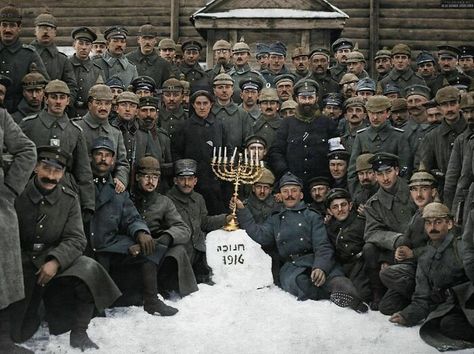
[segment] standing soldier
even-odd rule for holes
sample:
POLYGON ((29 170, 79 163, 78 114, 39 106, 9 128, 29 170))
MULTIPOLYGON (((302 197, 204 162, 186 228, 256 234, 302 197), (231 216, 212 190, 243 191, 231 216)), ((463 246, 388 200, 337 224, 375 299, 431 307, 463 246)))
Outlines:
POLYGON ((256 59, 260 65, 259 71, 262 72, 262 71, 267 69, 268 67, 269 53, 270 48, 269 45, 262 43, 256 43, 256 59))
POLYGON ((80 27, 75 29, 70 33, 74 41, 73 45, 75 52, 69 59, 72 64, 78 88, 76 100, 74 104, 75 109, 78 116, 84 116, 87 112, 87 103, 88 93, 91 87, 98 83, 103 83, 105 75, 101 67, 92 61, 89 56, 92 48, 92 42, 98 37, 93 30, 87 27, 80 27))
POLYGON ((463 73, 471 77, 472 78, 474 78, 474 47, 472 46, 467 45, 459 47, 460 54, 459 55, 458 64, 459 62, 459 67, 462 69, 463 73))
POLYGON ((420 52, 416 59, 417 68, 417 72, 425 81, 427 86, 430 88, 431 94, 429 98, 435 96, 437 91, 441 88, 450 84, 448 82, 444 77, 438 73, 436 66, 436 61, 432 54, 428 52, 420 52))
POLYGON ((295 82, 299 81, 300 79, 304 78, 309 75, 309 51, 304 47, 298 47, 294 49, 292 56, 292 62, 296 70, 292 73, 295 75, 295 82))
POLYGON ((146 24, 140 27, 137 40, 140 47, 125 56, 130 62, 136 66, 137 71, 139 76, 148 76, 153 79, 157 87, 161 86, 163 82, 169 78, 171 73, 171 64, 166 60, 160 57, 155 48, 157 41, 157 30, 150 24, 146 24))
POLYGON ((276 136, 278 129, 282 123, 282 119, 279 115, 278 111, 280 106, 278 96, 275 89, 271 88, 264 88, 260 93, 259 102, 261 114, 257 120, 253 124, 253 133, 264 138, 267 148, 270 149, 276 136))
POLYGON ((183 87, 180 81, 174 78, 170 78, 163 83, 162 88, 162 108, 160 109, 159 116, 158 125, 168 133, 170 139, 172 140, 176 133, 181 130, 182 126, 189 115, 184 109, 182 102, 183 92, 183 87))
POLYGON ((257 120, 261 113, 260 108, 258 104, 258 98, 260 93, 263 86, 263 81, 257 77, 250 76, 240 80, 239 84, 240 90, 240 97, 242 102, 239 106, 247 112, 251 118, 255 121, 257 120))
POLYGON ((328 71, 329 65, 330 54, 328 50, 324 48, 316 48, 311 51, 310 56, 310 68, 311 74, 308 78, 316 81, 319 86, 319 97, 322 97, 328 93, 334 93, 339 92, 339 86, 338 82, 333 79, 329 70, 328 71))
POLYGON ((231 59, 231 45, 227 40, 220 39, 214 43, 212 50, 213 50, 214 60, 216 62, 213 68, 210 69, 206 72, 210 82, 212 82, 215 76, 219 74, 224 72, 230 74, 230 71, 234 68, 231 59))
POLYGON ((338 130, 341 131, 341 142, 348 152, 351 153, 354 142, 356 138, 357 132, 362 129, 367 127, 369 123, 367 119, 367 114, 365 108, 365 101, 360 97, 354 97, 347 99, 344 103, 344 117, 339 125, 338 130))
POLYGON ((458 58, 461 53, 457 48, 447 45, 438 46, 438 63, 441 71, 440 75, 449 83, 453 85, 454 82, 458 82, 461 80, 465 81, 469 90, 473 89, 471 77, 461 72, 457 68, 458 58))
POLYGON ((362 53, 358 51, 353 51, 347 55, 346 63, 347 67, 347 72, 355 75, 360 79, 369 77, 368 73, 365 70, 365 66, 366 62, 364 57, 362 53))
MULTIPOLYGON (((0 348, 7 353, 34 353, 24 348, 15 346, 10 336, 10 305, 25 297, 23 279, 18 221, 14 205, 16 197, 21 194, 33 170, 36 159, 36 151, 34 143, 28 139, 5 109, 0 109, 0 146, 4 147, 0 152, 2 178, 0 184, 0 233, 3 237, 0 237, 0 348)), ((0 12, 0 16, 4 15, 3 8, 0 12)))
POLYGON ((126 88, 138 75, 136 66, 131 63, 125 55, 125 51, 127 45, 126 41, 128 33, 126 28, 118 26, 113 26, 106 29, 104 33, 105 38, 107 41, 107 51, 99 58, 94 59, 94 62, 101 67, 105 75, 104 81, 108 81, 111 77, 117 77, 121 79, 126 88))
POLYGON ((353 45, 352 41, 346 38, 339 38, 332 44, 331 48, 335 59, 336 59, 337 64, 330 68, 331 77, 338 82, 341 80, 343 75, 347 72, 347 68, 346 64, 347 56, 352 50, 354 46, 353 45))
POLYGON ((181 71, 184 75, 186 80, 192 85, 196 85, 200 83, 208 83, 207 76, 205 72, 201 67, 199 63, 200 54, 202 50, 202 46, 199 42, 192 40, 187 40, 182 45, 183 57, 183 61, 179 67, 181 71))
POLYGON ((39 113, 43 106, 44 93, 44 89, 47 83, 47 82, 43 75, 38 72, 33 72, 28 74, 22 79, 23 93, 23 97, 18 106, 18 111, 12 114, 13 119, 14 118, 15 122, 19 124, 24 117, 34 114, 39 113))
POLYGON ((22 17, 19 10, 14 6, 9 5, 0 9, 0 60, 2 64, 0 68, 0 74, 8 77, 13 81, 5 96, 4 107, 11 113, 15 112, 22 97, 22 86, 21 81, 23 77, 34 69, 36 69, 48 80, 49 76, 41 58, 33 47, 29 45, 22 44, 19 38, 22 21, 22 17))
POLYGON ((377 74, 376 80, 379 81, 382 79, 390 72, 392 68, 391 51, 387 49, 382 49, 378 51, 377 51, 375 56, 374 59, 375 63, 375 67, 377 74))
POLYGON ((289 69, 286 67, 285 62, 287 51, 287 49, 284 43, 278 41, 270 45, 269 50, 268 65, 266 69, 261 71, 261 73, 267 83, 268 83, 273 87, 275 86, 274 78, 279 75, 290 73, 289 69))
POLYGON ((107 41, 106 41, 104 36, 102 33, 98 32, 97 34, 97 38, 92 42, 92 47, 91 52, 92 54, 91 59, 94 60, 94 59, 102 57, 102 55, 106 52, 107 48, 107 41))
POLYGON ((175 78, 179 79, 181 72, 177 64, 175 63, 176 49, 177 46, 173 39, 169 38, 165 38, 160 41, 158 45, 159 53, 160 57, 167 61, 171 65, 171 70, 170 75, 173 74, 175 78))

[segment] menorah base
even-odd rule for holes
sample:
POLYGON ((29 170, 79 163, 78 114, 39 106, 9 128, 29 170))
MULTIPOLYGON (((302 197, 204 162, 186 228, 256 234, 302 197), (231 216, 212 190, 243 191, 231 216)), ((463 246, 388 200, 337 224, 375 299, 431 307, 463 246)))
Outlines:
POLYGON ((239 226, 239 224, 235 215, 229 215, 227 223, 222 228, 223 230, 228 231, 235 231, 240 229, 239 226))

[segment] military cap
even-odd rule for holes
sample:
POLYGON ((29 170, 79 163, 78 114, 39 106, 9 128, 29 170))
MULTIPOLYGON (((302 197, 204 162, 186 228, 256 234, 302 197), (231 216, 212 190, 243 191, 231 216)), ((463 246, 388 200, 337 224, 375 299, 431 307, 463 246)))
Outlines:
POLYGON ((104 149, 110 151, 114 156, 115 154, 115 147, 113 142, 109 137, 105 136, 100 136, 95 139, 94 139, 92 143, 91 150, 92 151, 100 149, 104 149))
POLYGON ((269 54, 277 55, 286 57, 287 48, 286 48, 285 44, 279 41, 272 43, 269 47, 269 54))
POLYGON ((247 148, 252 144, 257 143, 261 144, 265 147, 267 146, 267 142, 262 136, 256 135, 252 135, 248 137, 247 137, 245 141, 245 147, 247 148))
POLYGON ((75 40, 86 40, 92 43, 93 42, 97 39, 97 35, 96 34, 91 28, 83 26, 84 27, 79 27, 72 30, 71 35, 71 37, 75 40))
POLYGON ((355 51, 351 51, 353 52, 348 53, 346 63, 366 62, 366 61, 363 54, 361 52, 355 51))
POLYGON ((340 49, 345 49, 350 48, 348 49, 353 49, 354 45, 352 41, 346 38, 340 38, 333 42, 331 48, 334 54, 335 53, 340 49))
POLYGON ((139 76, 132 81, 131 84, 132 90, 134 93, 139 90, 142 89, 149 90, 147 91, 154 92, 156 89, 156 84, 154 79, 148 76, 142 75, 144 76, 139 76))
POLYGON ((462 73, 458 73, 452 77, 451 76, 448 80, 449 85, 453 86, 459 89, 459 90, 463 90, 467 91, 471 83, 471 79, 469 76, 465 75, 459 75, 462 73))
POLYGON ((235 53, 240 53, 245 52, 250 53, 250 48, 247 43, 246 44, 243 37, 242 37, 239 42, 236 43, 232 48, 232 52, 235 53))
POLYGON ((40 14, 36 17, 34 22, 35 26, 46 26, 54 28, 58 27, 57 26, 57 22, 56 18, 50 13, 46 12, 40 14))
POLYGON ((197 170, 197 163, 195 160, 191 159, 178 159, 180 160, 175 161, 174 165, 175 173, 176 176, 193 176, 196 174, 197 170))
POLYGON ((154 38, 158 36, 158 33, 155 27, 151 24, 147 23, 139 27, 138 35, 142 37, 152 37, 154 38))
POLYGON ((71 159, 71 155, 66 151, 58 146, 44 145, 37 147, 37 158, 38 162, 43 162, 47 164, 55 167, 61 169, 67 166, 68 161, 71 159))
POLYGON ((214 86, 221 85, 233 85, 234 83, 234 81, 231 76, 225 73, 220 73, 214 77, 213 84, 214 86))
POLYGON ((180 76, 180 82, 183 88, 183 93, 188 94, 189 94, 190 90, 190 83, 184 79, 184 74, 181 78, 180 76))
POLYGON ((259 102, 270 101, 272 101, 279 102, 279 98, 276 89, 272 88, 263 88, 260 92, 258 99, 259 102))
POLYGON ((346 100, 345 100, 343 109, 344 108, 346 110, 350 107, 363 107, 365 111, 365 100, 361 97, 357 96, 355 97, 351 97, 346 100))
POLYGON ((178 43, 176 44, 175 53, 175 57, 183 57, 183 52, 182 45, 178 43))
POLYGON ((328 106, 336 106, 342 108, 342 105, 344 100, 342 94, 338 93, 328 93, 322 97, 323 107, 328 106))
POLYGON ((262 43, 256 43, 256 59, 260 59, 260 57, 264 54, 269 54, 270 50, 270 46, 266 44, 262 43))
POLYGON ((435 59, 433 55, 430 53, 425 51, 421 51, 416 58, 416 64, 419 65, 424 63, 429 62, 435 63, 435 59))
POLYGON ((44 88, 48 82, 41 73, 37 72, 32 72, 25 75, 22 80, 22 87, 25 89, 44 88))
POLYGON ((317 176, 308 180, 308 188, 311 189, 315 186, 319 185, 323 185, 329 187, 330 187, 330 182, 328 177, 322 176, 317 176))
POLYGON ((298 105, 298 103, 291 99, 285 101, 281 104, 280 111, 280 112, 285 110, 288 109, 296 109, 298 105))
POLYGON ((378 50, 375 55, 374 60, 376 60, 380 58, 391 58, 391 51, 385 48, 384 49, 378 50))
POLYGON ((441 45, 437 46, 438 49, 438 53, 437 53, 439 58, 446 57, 454 58, 456 59, 461 54, 458 48, 452 46, 446 45, 441 45))
POLYGON ((460 60, 462 58, 473 58, 474 56, 474 46, 466 45, 462 46, 461 46, 458 48, 460 53, 459 56, 460 60))
POLYGON ((146 156, 141 158, 138 162, 137 167, 137 173, 142 174, 150 174, 159 175, 161 174, 160 169, 160 165, 159 161, 155 158, 151 156, 146 156))
POLYGON ((348 83, 357 82, 359 81, 359 79, 355 74, 351 73, 347 73, 343 75, 339 83, 341 86, 348 83))
POLYGON ((159 102, 158 98, 157 98, 153 96, 145 96, 139 98, 139 102, 138 107, 154 107, 158 110, 160 105, 159 102))
POLYGON ((366 103, 366 110, 372 112, 379 112, 390 109, 391 105, 391 103, 389 99, 385 96, 381 95, 377 95, 369 97, 366 103))
POLYGON ((437 183, 437 181, 433 175, 426 171, 420 169, 412 175, 409 181, 409 187, 416 186, 435 186, 437 183))
POLYGON ((367 170, 372 169, 372 164, 368 161, 375 155, 371 153, 363 153, 358 156, 356 160, 356 172, 364 171, 367 170))
POLYGON ((334 150, 330 152, 327 154, 328 160, 342 160, 348 162, 351 154, 346 150, 344 149, 337 149, 339 150, 334 150))
POLYGON ((409 86, 405 88, 405 98, 407 98, 412 95, 420 95, 428 99, 430 99, 431 95, 431 91, 430 88, 424 85, 416 84, 409 86))
POLYGON ((327 195, 326 194, 325 205, 329 209, 332 202, 337 199, 346 199, 347 201, 351 201, 351 196, 349 192, 345 189, 341 188, 334 188, 330 190, 329 191, 327 195))
POLYGON ((360 79, 357 83, 356 88, 356 90, 357 92, 362 91, 370 91, 375 92, 376 90, 376 86, 375 81, 368 77, 360 79))
POLYGON ((460 107, 461 109, 468 108, 474 108, 474 92, 470 91, 472 92, 468 92, 461 95, 460 103, 460 107))
POLYGON ((375 154, 367 161, 372 165, 372 169, 375 171, 384 171, 389 169, 390 168, 399 166, 399 157, 396 155, 389 153, 384 152, 380 152, 375 154))
POLYGON ((296 78, 293 74, 289 73, 285 73, 283 74, 277 75, 274 79, 275 87, 278 87, 278 85, 284 82, 291 82, 293 85, 295 82, 296 78))
POLYGON ((437 202, 432 202, 428 204, 423 208, 422 218, 451 218, 452 216, 449 208, 445 205, 441 203, 437 202))
POLYGON ((125 39, 126 39, 128 34, 128 30, 126 28, 119 26, 112 26, 107 28, 104 32, 104 36, 106 40, 108 40, 112 38, 125 39))
POLYGON ((10 87, 12 83, 12 80, 8 77, 0 74, 0 84, 4 86, 6 88, 10 87))
POLYGON ((213 51, 220 50, 231 50, 231 45, 228 41, 221 39, 215 42, 212 48, 213 51))
POLYGON ((293 50, 292 57, 290 58, 294 59, 298 57, 304 56, 309 57, 309 51, 304 47, 297 47, 293 50))
POLYGON ((311 79, 303 78, 296 83, 294 87, 294 91, 295 95, 313 94, 317 94, 319 91, 319 84, 315 81, 311 79))
POLYGON ((401 43, 394 46, 391 51, 391 56, 393 56, 399 54, 403 54, 409 56, 407 57, 411 57, 411 50, 409 46, 405 44, 401 43))
POLYGON ((97 38, 91 43, 96 44, 107 44, 107 43, 103 34, 101 33, 97 33, 97 38))
POLYGON ((422 106, 426 109, 434 108, 437 107, 437 104, 435 100, 433 99, 427 101, 423 103, 422 102, 422 106))
POLYGON ((182 92, 183 90, 183 86, 181 81, 175 78, 171 78, 162 83, 162 92, 182 92))
POLYGON ((11 4, 8 5, 0 9, 0 22, 16 22, 21 23, 22 19, 21 13, 17 7, 11 4))
POLYGON ((197 91, 193 93, 190 97, 190 103, 193 104, 197 97, 204 96, 208 98, 211 102, 213 102, 215 101, 214 97, 209 91, 205 90, 197 90, 197 91))
POLYGON ((88 94, 88 98, 99 100, 112 101, 113 99, 113 95, 111 90, 109 86, 104 84, 96 84, 90 88, 88 94))
POLYGON ((70 95, 70 90, 66 83, 64 81, 58 80, 52 80, 47 84, 45 88, 45 92, 46 94, 53 93, 61 93, 65 94, 70 95))
POLYGON ((318 55, 317 54, 326 56, 329 60, 330 56, 330 53, 328 49, 320 47, 316 47, 311 50, 310 55, 311 59, 314 55, 318 55))
POLYGON ((253 89, 259 91, 262 89, 263 85, 263 81, 257 76, 251 76, 244 78, 239 81, 239 86, 242 91, 246 89, 253 89))
POLYGON ((169 38, 165 38, 159 41, 158 48, 162 50, 167 49, 177 50, 176 49, 176 44, 173 39, 169 38))
POLYGON ((275 181, 275 177, 272 172, 268 169, 267 168, 263 168, 262 170, 262 174, 261 176, 255 183, 267 184, 271 186, 273 186, 275 181))
POLYGON ((383 95, 386 95, 394 93, 400 94, 401 92, 401 91, 398 85, 394 84, 390 82, 383 87, 383 95))
POLYGON ((391 108, 391 112, 394 112, 405 111, 408 109, 407 104, 407 100, 404 98, 397 98, 393 100, 392 100, 391 104, 392 104, 391 108))
POLYGON ((301 187, 299 188, 303 188, 303 181, 298 177, 290 172, 287 172, 280 178, 279 183, 279 188, 281 188, 287 185, 295 185, 301 187))
POLYGON ((127 91, 124 91, 118 95, 116 99, 116 103, 118 104, 122 102, 127 102, 134 103, 138 105, 139 103, 139 98, 135 93, 127 91))
POLYGON ((439 105, 445 102, 454 101, 458 101, 459 99, 460 92, 459 91, 456 87, 452 86, 445 86, 437 91, 435 98, 436 103, 439 105))
POLYGON ((111 88, 119 88, 123 90, 125 90, 125 87, 123 82, 120 78, 116 76, 111 76, 105 83, 105 85, 109 86, 111 88))

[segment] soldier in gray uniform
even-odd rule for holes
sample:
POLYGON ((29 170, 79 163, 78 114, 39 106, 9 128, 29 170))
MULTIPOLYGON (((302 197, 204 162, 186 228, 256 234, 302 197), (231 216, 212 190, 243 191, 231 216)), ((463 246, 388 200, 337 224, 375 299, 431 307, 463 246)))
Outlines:
POLYGON ((474 89, 473 81, 471 77, 457 70, 458 58, 461 53, 458 48, 447 45, 440 45, 437 52, 438 58, 438 64, 440 68, 440 76, 444 78, 449 84, 453 85, 454 82, 462 80, 466 82, 466 85, 469 91, 474 89))
POLYGON ((263 81, 257 77, 250 76, 242 79, 239 83, 241 103, 239 106, 247 112, 251 118, 255 121, 257 120, 261 113, 260 107, 258 104, 258 98, 261 90, 263 86, 263 81))
POLYGON ((379 188, 372 165, 369 161, 374 155, 370 153, 366 153, 358 156, 356 163, 356 170, 357 174, 358 182, 356 189, 352 195, 352 199, 356 209, 359 215, 364 215, 365 206, 367 201, 377 192, 379 188))
POLYGON ((350 192, 353 193, 357 183, 355 169, 355 163, 358 156, 363 153, 368 153, 387 152, 398 156, 400 160, 400 170, 409 173, 411 157, 410 149, 403 137, 404 130, 392 126, 388 120, 391 104, 387 97, 377 95, 369 98, 366 104, 366 109, 368 113, 370 123, 369 127, 361 129, 358 131, 352 148, 348 171, 348 184, 350 192))
POLYGON ((285 45, 281 42, 277 41, 269 46, 269 51, 268 64, 267 69, 261 70, 261 75, 262 74, 266 82, 270 84, 273 87, 275 87, 275 77, 282 74, 287 74, 291 71, 286 67, 285 61, 287 53, 287 49, 285 45))
POLYGON ((101 67, 105 75, 104 81, 106 81, 113 77, 117 77, 121 79, 126 88, 138 75, 138 72, 136 66, 130 62, 130 61, 125 55, 126 45, 126 40, 128 33, 126 28, 118 26, 113 26, 106 29, 104 33, 105 38, 107 41, 107 51, 99 58, 94 59, 94 63, 101 67))
POLYGON ((163 83, 162 88, 162 104, 159 115, 158 125, 168 133, 170 139, 172 140, 175 135, 182 127, 185 121, 188 117, 188 112, 184 110, 182 102, 183 92, 183 87, 180 81, 174 78, 170 78, 163 83))
POLYGON ((89 90, 88 99, 88 104, 89 112, 76 123, 82 128, 87 144, 88 151, 90 155, 93 141, 99 137, 107 137, 112 140, 114 145, 115 159, 115 164, 112 173, 116 190, 119 194, 125 191, 129 181, 130 166, 127 159, 127 155, 122 134, 118 129, 110 125, 108 118, 112 107, 112 93, 109 87, 103 84, 96 84, 89 90))
POLYGON ((344 103, 344 117, 339 123, 338 129, 341 135, 341 142, 348 152, 352 153, 352 147, 354 143, 358 130, 368 127, 369 125, 365 108, 365 102, 362 98, 358 97, 354 97, 347 99, 344 103))
POLYGON ((174 61, 176 53, 176 44, 173 39, 169 38, 163 38, 158 44, 159 53, 160 57, 167 61, 171 67, 170 77, 172 74, 177 79, 180 77, 181 73, 180 69, 174 61))
POLYGON ((93 30, 87 27, 80 27, 75 29, 70 33, 74 41, 73 45, 75 52, 69 59, 72 65, 77 84, 77 95, 74 105, 77 116, 84 116, 87 112, 87 103, 88 93, 91 87, 99 83, 104 83, 105 74, 104 73, 100 66, 92 61, 89 56, 92 48, 92 42, 98 37, 93 30))
POLYGON ((474 47, 470 45, 465 45, 458 48, 458 49, 460 53, 458 57, 458 64, 463 73, 471 77, 472 78, 474 78, 474 47))
POLYGON ((357 51, 353 51, 347 55, 346 63, 347 67, 347 72, 355 75, 360 79, 365 78, 370 76, 368 74, 365 70, 366 61, 363 54, 361 52, 357 51))
POLYGON ((324 48, 314 48, 310 53, 310 75, 307 77, 317 82, 319 86, 319 97, 322 97, 328 93, 335 93, 339 92, 340 87, 337 81, 332 78, 331 73, 328 69, 329 65, 330 54, 328 50, 324 48))
POLYGON ((376 80, 379 81, 385 77, 391 70, 392 68, 391 51, 387 49, 383 48, 385 49, 378 50, 376 53, 375 58, 374 56, 375 67, 377 74, 376 80))
POLYGON ((45 66, 41 58, 33 46, 20 43, 19 37, 21 29, 22 17, 19 10, 14 6, 9 5, 0 9, 0 22, 1 26, 0 33, 0 60, 2 64, 0 68, 0 74, 9 77, 12 83, 5 96, 4 107, 11 113, 15 112, 19 103, 22 98, 22 86, 21 81, 23 77, 34 69, 38 70, 45 78, 49 80, 49 76, 45 66))
POLYGON ((276 90, 272 88, 265 88, 261 90, 259 97, 259 103, 261 114, 257 120, 253 124, 253 134, 263 137, 267 144, 267 148, 270 149, 276 136, 276 133, 281 124, 282 120, 278 112, 280 104, 276 90))
POLYGON ((214 81, 214 77, 221 73, 226 73, 230 74, 230 72, 234 67, 232 63, 231 56, 232 54, 231 49, 231 45, 227 40, 220 39, 214 43, 213 47, 212 47, 215 63, 214 67, 207 70, 206 72, 210 82, 214 81))
POLYGON ((18 111, 12 114, 13 119, 14 117, 15 122, 19 124, 24 117, 37 113, 39 113, 43 106, 44 93, 44 89, 47 83, 46 79, 44 77, 41 73, 37 72, 33 72, 28 74, 22 79, 23 93, 23 97, 18 106, 18 111))
MULTIPOLYGON (((164 81, 166 81, 170 76, 172 71, 170 62, 160 57, 155 48, 157 41, 157 30, 150 24, 145 24, 139 28, 138 39, 137 39, 139 47, 125 56, 131 63, 135 65, 139 76, 149 76, 154 80, 156 87, 160 87, 164 81)), ((124 82, 127 87, 128 84, 124 82)))
POLYGON ((77 95, 77 86, 76 77, 72 65, 65 54, 58 51, 55 42, 57 31, 57 22, 55 17, 49 13, 42 13, 35 18, 35 33, 36 39, 30 43, 36 50, 40 56, 47 70, 50 79, 53 80, 57 79, 66 83, 70 90, 70 104, 72 107, 77 95))
POLYGON ((347 73, 347 68, 346 64, 347 56, 352 50, 354 46, 352 41, 346 38, 340 38, 333 42, 331 47, 334 57, 336 60, 336 64, 330 68, 331 75, 338 83, 342 79, 343 75, 347 73))
POLYGON ((279 75, 274 78, 274 82, 276 89, 277 93, 281 103, 293 98, 294 92, 294 87, 296 80, 295 76, 290 73, 286 73, 288 74, 283 74, 279 75))
POLYGON ((295 82, 299 81, 300 79, 304 78, 309 75, 309 50, 304 47, 296 47, 293 52, 291 59, 295 69, 293 73, 295 77, 295 82))
POLYGON ((83 134, 82 129, 77 122, 70 120, 65 110, 69 102, 69 88, 64 81, 57 80, 51 80, 45 88, 45 97, 47 108, 37 114, 24 118, 20 125, 24 133, 38 146, 49 145, 59 147, 71 155, 63 182, 68 187, 78 193, 81 207, 84 218, 90 217, 94 210, 94 189, 86 139, 83 134))
POLYGON ((427 52, 420 52, 416 59, 417 69, 418 67, 417 73, 425 80, 426 84, 431 90, 431 94, 429 98, 435 96, 437 91, 441 88, 450 84, 448 82, 444 77, 445 76, 440 75, 437 69, 435 59, 431 53, 427 52))
POLYGON ((416 273, 416 288, 410 304, 402 310, 391 316, 390 321, 397 324, 407 326, 414 326, 424 321, 420 329, 421 338, 439 350, 474 348, 474 317, 472 311, 472 300, 474 293, 474 286, 469 279, 463 266, 463 259, 465 251, 461 240, 456 237, 453 231, 454 223, 448 207, 440 203, 434 202, 426 205, 423 211, 424 227, 431 241, 424 254, 418 261, 418 265, 416 273))
POLYGON ((200 54, 202 50, 202 45, 198 42, 193 40, 189 40, 182 43, 183 59, 179 67, 185 78, 191 85, 195 84, 196 85, 201 83, 205 84, 208 83, 207 76, 206 72, 202 69, 199 63, 200 54))

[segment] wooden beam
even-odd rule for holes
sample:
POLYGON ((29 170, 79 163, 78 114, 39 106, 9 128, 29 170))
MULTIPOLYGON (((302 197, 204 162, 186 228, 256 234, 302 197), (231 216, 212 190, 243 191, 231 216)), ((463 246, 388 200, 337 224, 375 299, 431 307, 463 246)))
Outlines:
POLYGON ((179 38, 179 27, 180 5, 180 1, 178 0, 170 0, 171 4, 170 19, 170 37, 176 42, 179 38))
POLYGON ((207 33, 207 42, 206 57, 206 61, 207 69, 209 69, 213 68, 214 62, 214 53, 212 49, 213 46, 216 40, 215 30, 208 30, 207 33))
POLYGON ((369 71, 371 76, 375 78, 375 64, 374 59, 377 52, 379 48, 379 0, 370 0, 370 6, 369 19, 370 17, 369 26, 369 60, 370 66, 369 71))

